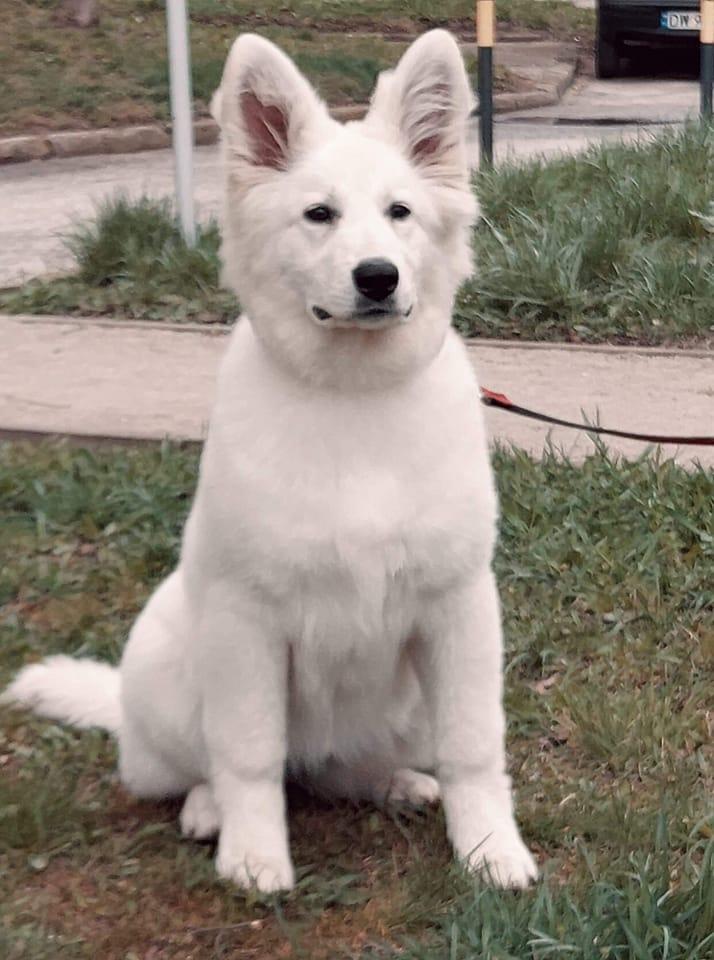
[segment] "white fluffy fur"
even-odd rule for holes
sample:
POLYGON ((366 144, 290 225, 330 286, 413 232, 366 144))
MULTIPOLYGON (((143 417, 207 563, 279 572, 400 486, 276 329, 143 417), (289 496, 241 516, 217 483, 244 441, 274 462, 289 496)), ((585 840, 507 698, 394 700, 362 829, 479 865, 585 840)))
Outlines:
POLYGON ((0 698, 0 702, 17 702, 32 707, 48 718, 65 721, 83 729, 100 726, 117 735, 121 726, 120 681, 118 670, 108 664, 87 660, 76 660, 67 656, 55 655, 38 664, 23 670, 0 698))
POLYGON ((461 342, 449 327, 454 294, 470 267, 469 229, 475 215, 465 158, 465 120, 471 100, 458 48, 449 35, 437 30, 419 39, 380 86, 365 122, 338 126, 288 59, 267 41, 249 34, 235 41, 214 108, 223 127, 226 191, 224 273, 246 307, 223 363, 195 501, 187 523, 179 566, 157 589, 133 628, 118 671, 58 657, 23 671, 6 696, 51 716, 118 730, 121 780, 138 797, 188 793, 181 820, 187 836, 218 834, 217 869, 221 876, 266 890, 291 887, 293 876, 285 822, 284 771, 311 778, 317 788, 356 797, 431 802, 441 793, 455 854, 502 885, 524 886, 537 872, 514 822, 504 751, 499 604, 490 564, 496 529, 496 501, 475 378, 461 342), (389 258, 399 269, 394 321, 366 330, 349 324, 354 305, 353 266, 369 256, 389 258), (328 203, 340 213, 334 224, 308 222, 302 212, 315 203, 328 203), (397 222, 384 213, 393 201, 409 205, 413 215, 397 222), (320 325, 311 311, 318 303, 336 322, 320 325), (121 678, 121 717, 115 700, 121 678), (248 123, 242 103, 254 112, 248 123))

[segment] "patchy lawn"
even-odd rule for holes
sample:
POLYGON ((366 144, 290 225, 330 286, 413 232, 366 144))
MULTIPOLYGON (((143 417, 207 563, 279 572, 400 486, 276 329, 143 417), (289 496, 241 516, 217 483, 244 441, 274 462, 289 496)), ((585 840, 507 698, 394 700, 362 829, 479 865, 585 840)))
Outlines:
MULTIPOLYGON (((477 174, 475 183, 484 216, 474 232, 475 275, 464 285, 456 305, 454 323, 464 335, 531 340, 659 344, 714 343, 714 214, 714 128, 693 126, 632 145, 599 145, 576 157, 503 166, 477 174)), ((239 309, 236 300, 218 286, 220 233, 215 223, 203 225, 195 250, 186 250, 167 201, 119 198, 107 202, 93 222, 75 230, 68 240, 78 265, 74 274, 55 281, 32 281, 19 289, 0 291, 0 310, 15 313, 102 315, 168 321, 233 322, 239 309)))
MULTIPOLYGON (((147 0, 101 0, 99 25, 82 31, 61 20, 55 0, 14 0, 3 13, 3 29, 0 33, 0 136, 35 131, 140 123, 169 118, 165 4, 147 0)), ((192 16, 190 32, 195 114, 207 115, 210 99, 219 82, 228 48, 239 31, 255 30, 281 44, 332 105, 367 101, 379 71, 393 65, 405 48, 410 34, 429 25, 417 18, 406 23, 396 14, 402 4, 382 5, 388 23, 369 26, 368 35, 348 31, 366 29, 360 21, 332 24, 309 5, 309 19, 276 4, 274 15, 263 5, 259 14, 254 4, 193 1, 190 5, 192 16), (394 23, 399 24, 398 40, 390 40, 394 23)), ((495 78, 496 90, 515 90, 515 80, 506 71, 498 70, 495 78)), ((568 3, 549 0, 539 5, 547 9, 572 8, 568 3)), ((469 69, 474 70, 475 60, 469 57, 469 69)))
POLYGON ((475 234, 476 273, 462 290, 456 313, 456 325, 466 334, 525 339, 665 344, 684 339, 714 340, 714 220, 711 215, 714 192, 714 127, 694 124, 681 131, 669 132, 628 145, 598 145, 575 157, 500 167, 493 172, 480 172, 477 185, 484 217, 475 234))
MULTIPOLYGON (((502 537, 496 565, 504 606, 510 753, 521 822, 546 876, 527 894, 496 893, 473 884, 451 868, 440 812, 387 814, 345 803, 332 807, 295 791, 291 797, 291 837, 300 880, 294 894, 258 903, 214 879, 211 847, 180 840, 176 825, 178 803, 138 803, 123 793, 114 776, 115 747, 104 734, 75 731, 4 709, 0 742, 0 957, 36 960, 188 960, 301 957, 317 960, 400 957, 412 960, 520 960, 570 956, 584 960, 706 960, 714 955, 714 767, 711 708, 714 679, 713 475, 649 458, 617 464, 598 452, 578 468, 552 454, 539 461, 500 450, 494 459, 502 496, 502 537)), ((0 686, 23 664, 58 650, 116 661, 129 626, 151 589, 173 564, 196 477, 197 455, 173 447, 87 451, 51 445, 4 444, 0 455, 0 686)))
MULTIPOLYGON (((442 0, 437 4, 430 0, 362 0, 357 4, 348 4, 341 0, 296 0, 288 5, 282 0, 264 0, 258 8, 252 0, 190 0, 190 15, 193 22, 233 23, 245 29, 248 24, 296 27, 317 26, 348 31, 371 31, 388 35, 410 35, 433 27, 445 27, 468 39, 474 39, 474 0, 442 0)), ((512 28, 542 31, 554 36, 570 39, 591 36, 594 28, 593 12, 576 8, 571 3, 558 0, 541 0, 536 4, 523 0, 498 0, 496 11, 498 23, 507 35, 512 28)))

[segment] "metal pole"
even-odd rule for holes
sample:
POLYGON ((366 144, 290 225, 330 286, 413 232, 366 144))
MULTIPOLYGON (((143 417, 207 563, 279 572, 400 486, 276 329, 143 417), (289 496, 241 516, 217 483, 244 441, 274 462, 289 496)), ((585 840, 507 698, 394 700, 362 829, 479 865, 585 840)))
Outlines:
POLYGON ((710 121, 712 117, 712 89, 714 82, 714 0, 700 0, 701 27, 700 32, 700 111, 702 119, 710 121))
POLYGON ((476 0, 476 20, 478 55, 478 81, 480 148, 480 163, 491 166, 493 160, 493 51, 495 28, 495 0, 476 0))
POLYGON ((167 0, 167 19, 170 89, 176 186, 176 198, 183 236, 189 247, 195 244, 195 225, 193 205, 193 132, 191 83, 186 0, 167 0))

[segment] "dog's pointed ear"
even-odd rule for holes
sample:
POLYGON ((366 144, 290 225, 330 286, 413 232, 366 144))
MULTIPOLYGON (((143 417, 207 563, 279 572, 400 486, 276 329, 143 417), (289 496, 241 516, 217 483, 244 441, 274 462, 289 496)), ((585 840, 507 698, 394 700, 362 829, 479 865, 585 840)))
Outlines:
POLYGON ((466 152, 467 119, 474 101, 462 58, 456 42, 446 30, 433 30, 424 34, 410 46, 394 70, 380 76, 365 124, 389 139, 395 139, 410 159, 425 175, 439 179, 463 181, 468 171, 466 152))
POLYGON ((308 82, 287 56, 268 40, 253 34, 245 34, 235 40, 227 59, 220 87, 214 96, 211 106, 212 114, 219 124, 234 172, 248 174, 253 181, 257 174, 287 169, 295 158, 330 120, 327 110, 308 82))

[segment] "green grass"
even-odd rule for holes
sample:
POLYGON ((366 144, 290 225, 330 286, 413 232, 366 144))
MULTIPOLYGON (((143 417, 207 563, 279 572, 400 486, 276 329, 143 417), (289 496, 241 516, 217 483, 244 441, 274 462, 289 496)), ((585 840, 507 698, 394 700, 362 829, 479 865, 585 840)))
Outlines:
POLYGON ((714 955, 714 842, 696 844, 675 886, 671 878, 682 866, 672 859, 664 815, 660 820, 652 854, 633 856, 628 870, 616 882, 602 877, 587 863, 587 854, 583 853, 584 865, 590 876, 587 890, 580 899, 568 891, 543 884, 532 894, 510 898, 480 887, 463 893, 445 923, 438 947, 415 943, 391 955, 407 960, 471 960, 475 957, 497 960, 532 958, 536 960, 566 956, 586 960, 629 958, 633 960, 706 960, 714 955))
MULTIPOLYGON (((455 309, 455 325, 466 335, 535 340, 661 344, 712 340, 714 291, 714 128, 692 126, 632 145, 597 146, 576 157, 503 166, 475 178, 484 218, 474 233, 475 273, 463 288, 455 309)), ((34 281, 16 290, 0 291, 0 309, 8 312, 106 314, 136 318, 232 322, 238 309, 234 299, 218 288, 218 232, 214 223, 203 228, 195 251, 185 249, 169 207, 163 202, 118 198, 104 206, 95 225, 77 228, 68 240, 77 257, 77 271, 68 278, 50 282, 34 281)))
MULTIPOLYGON (((282 26, 291 26, 323 24, 348 30, 360 29, 388 33, 404 33, 436 27, 447 27, 472 38, 474 29, 474 0, 442 0, 437 4, 430 0, 360 0, 359 5, 345 0, 295 0, 289 6, 282 0, 265 0, 258 6, 251 0, 191 0, 190 11, 194 22, 253 24, 278 23, 282 26)), ((592 11, 580 10, 561 0, 541 0, 536 4, 523 0, 498 0, 496 11, 498 23, 505 26, 547 31, 557 36, 569 38, 591 34, 594 22, 592 11)))
POLYGON ((126 195, 119 194, 99 205, 94 220, 76 226, 68 235, 66 242, 74 257, 77 270, 69 277, 49 282, 33 281, 18 291, 0 291, 0 308, 15 312, 117 315, 145 320, 168 319, 174 322, 232 322, 238 314, 238 304, 233 296, 220 288, 218 283, 220 234, 215 220, 198 226, 195 246, 191 248, 185 244, 170 201, 143 196, 131 201, 126 195))
MULTIPOLYGON (((13 0, 4 16, 0 40, 0 136, 26 132, 168 120, 169 116, 165 5, 151 0, 100 0, 101 23, 87 30, 76 29, 61 20, 55 0, 13 0)), ((407 44, 387 40, 396 24, 402 36, 422 29, 429 24, 402 14, 402 0, 382 7, 386 23, 371 25, 361 17, 329 27, 328 12, 307 4, 311 14, 306 20, 300 8, 274 4, 272 10, 245 3, 192 3, 190 34, 195 114, 207 116, 209 99, 219 83, 227 51, 238 32, 254 29, 279 43, 296 61, 332 105, 366 101, 379 71, 394 64, 407 44), (370 28, 369 37, 358 32, 370 28)), ((540 18, 560 23, 572 7, 564 1, 546 0, 540 18)), ((496 77, 497 89, 510 89, 514 80, 501 70, 496 77)), ((525 10, 526 0, 514 0, 525 10)))
MULTIPOLYGON (((326 100, 334 104, 364 103, 368 100, 380 71, 391 65, 404 47, 398 44, 385 50, 385 44, 360 42, 351 44, 352 48, 348 52, 341 37, 336 44, 333 38, 329 37, 313 41, 282 44, 286 49, 292 47, 292 56, 300 70, 311 79, 326 100)), ((192 81, 194 97, 205 105, 210 103, 211 96, 219 86, 227 52, 226 47, 218 57, 212 49, 211 55, 194 60, 192 81)), ((148 97, 160 109, 165 110, 169 95, 168 63, 163 56, 141 76, 148 97)))
POLYGON ((484 219, 475 236, 476 274, 463 291, 457 310, 457 326, 467 334, 547 340, 667 342, 679 338, 710 337, 714 328, 714 237, 707 216, 714 191, 714 128, 692 125, 682 132, 666 133, 653 140, 645 137, 639 144, 595 146, 583 155, 554 161, 504 166, 491 173, 481 173, 477 181, 484 219))
MULTIPOLYGON (((404 42, 386 40, 379 36, 368 36, 337 34, 311 28, 293 31, 274 27, 260 27, 258 32, 279 44, 292 58, 329 104, 339 105, 368 102, 380 71, 394 66, 408 45, 404 42)), ((212 95, 220 83, 226 56, 237 31, 232 27, 216 27, 199 24, 192 27, 192 89, 199 111, 205 114, 212 95)), ((163 51, 141 67, 138 76, 145 98, 162 117, 167 116, 169 95, 168 62, 163 51)), ((505 91, 517 88, 515 80, 507 71, 498 70, 495 77, 496 91, 505 91)), ((475 77, 477 60, 471 56, 466 58, 469 71, 475 77)))
MULTIPOLYGON (((587 960, 708 960, 714 957, 714 772, 711 722, 714 646, 713 534, 714 477, 710 471, 683 469, 647 455, 637 462, 615 462, 598 451, 579 468, 551 452, 535 463, 524 454, 499 450, 494 458, 502 502, 501 540, 496 565, 504 609, 509 749, 523 833, 545 869, 545 878, 526 894, 498 893, 472 883, 451 867, 440 812, 386 814, 344 803, 333 807, 293 790, 290 797, 291 840, 300 875, 297 891, 280 901, 256 902, 215 881, 211 847, 182 841, 176 829, 177 803, 138 803, 123 793, 114 776, 115 745, 100 732, 81 733, 4 709, 0 736, 0 956, 81 960, 143 958, 212 960, 217 957, 402 958, 409 960, 544 960, 561 956, 587 960)), ((0 457, 0 687, 22 664, 58 650, 116 660, 132 621, 154 585, 173 565, 197 474, 197 454, 170 447, 92 452, 56 445, 3 445, 0 457)))

